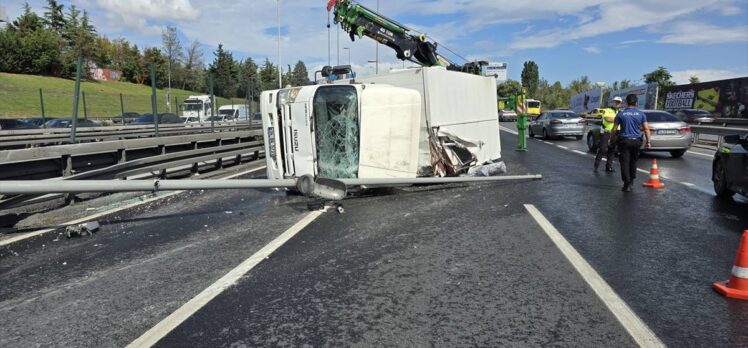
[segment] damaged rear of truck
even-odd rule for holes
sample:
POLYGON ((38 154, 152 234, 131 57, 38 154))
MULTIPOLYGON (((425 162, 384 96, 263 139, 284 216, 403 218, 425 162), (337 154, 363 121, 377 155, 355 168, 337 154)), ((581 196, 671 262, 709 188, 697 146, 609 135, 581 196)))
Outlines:
POLYGON ((479 169, 492 165, 501 158, 495 83, 493 78, 451 71, 438 67, 423 67, 392 72, 351 81, 266 91, 261 94, 261 106, 268 174, 269 179, 281 179, 311 175, 316 177, 340 179, 442 177, 491 172, 479 169))

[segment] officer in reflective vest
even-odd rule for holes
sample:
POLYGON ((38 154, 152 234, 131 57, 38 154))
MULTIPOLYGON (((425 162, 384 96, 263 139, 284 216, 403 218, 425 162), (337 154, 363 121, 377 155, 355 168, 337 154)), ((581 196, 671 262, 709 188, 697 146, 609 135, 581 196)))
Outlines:
POLYGON ((622 98, 616 96, 613 100, 613 107, 605 108, 601 116, 603 129, 601 130, 600 139, 594 164, 594 172, 598 172, 598 169, 603 156, 606 156, 607 160, 605 168, 606 172, 612 173, 616 171, 612 168, 615 151, 615 143, 610 143, 611 133, 614 126, 614 121, 622 102, 622 98))

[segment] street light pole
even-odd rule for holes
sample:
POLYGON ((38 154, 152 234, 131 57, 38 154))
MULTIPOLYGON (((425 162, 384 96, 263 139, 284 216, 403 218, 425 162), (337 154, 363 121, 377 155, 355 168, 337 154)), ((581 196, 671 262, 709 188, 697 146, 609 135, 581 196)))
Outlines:
POLYGON ((281 45, 281 29, 280 24, 281 26, 280 19, 280 0, 277 0, 277 21, 278 43, 278 75, 279 89, 282 89, 282 66, 281 45))

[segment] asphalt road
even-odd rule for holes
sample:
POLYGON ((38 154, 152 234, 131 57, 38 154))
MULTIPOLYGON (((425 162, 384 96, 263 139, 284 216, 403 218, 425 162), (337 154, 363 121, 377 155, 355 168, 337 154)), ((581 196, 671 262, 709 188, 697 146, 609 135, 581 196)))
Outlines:
MULTIPOLYGON (((728 277, 741 231, 748 228, 748 204, 717 201, 693 172, 682 178, 665 176, 666 190, 657 191, 636 187, 632 194, 622 194, 618 175, 591 173, 592 158, 558 146, 531 140, 529 153, 515 153, 516 136, 502 131, 503 155, 511 174, 543 173, 544 181, 399 189, 347 200, 345 214, 325 213, 160 341, 159 346, 603 346, 632 346, 634 341, 522 206, 533 203, 664 343, 673 346, 748 346, 748 303, 723 298, 711 290, 711 283, 728 277)), ((8 324, 0 333, 0 346, 122 346, 130 343, 308 214, 304 199, 270 191, 221 191, 184 194, 103 220, 102 230, 92 236, 68 240, 55 234, 5 247, 0 258, 0 314, 8 324)), ((703 168, 696 157, 693 166, 703 168)), ((690 163, 688 155, 681 162, 690 163)))

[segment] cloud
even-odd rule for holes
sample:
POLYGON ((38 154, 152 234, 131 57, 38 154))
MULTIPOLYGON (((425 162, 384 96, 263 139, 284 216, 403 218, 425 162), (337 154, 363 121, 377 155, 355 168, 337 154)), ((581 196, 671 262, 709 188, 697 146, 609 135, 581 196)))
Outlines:
POLYGON ((647 42, 647 40, 640 39, 637 39, 633 40, 626 40, 621 42, 622 45, 630 45, 634 44, 643 43, 647 42))
POLYGON ((173 20, 193 20, 197 18, 200 12, 194 8, 189 0, 130 0, 126 1, 116 0, 96 0, 96 3, 102 8, 112 13, 121 15, 125 17, 147 18, 149 19, 164 20, 168 19, 173 20))
POLYGON ((688 83, 691 76, 697 76, 701 82, 705 82, 719 80, 748 76, 748 71, 741 72, 743 73, 730 70, 720 69, 687 69, 689 70, 673 71, 671 72, 672 80, 678 84, 684 84, 688 83))
POLYGON ((658 40, 658 43, 672 44, 691 45, 726 44, 727 43, 741 43, 748 44, 748 26, 726 27, 719 27, 705 23, 691 22, 687 23, 677 23, 670 27, 665 35, 658 40))
POLYGON ((586 52, 594 54, 598 54, 602 52, 601 51, 599 48, 592 46, 587 46, 589 47, 585 47, 582 49, 586 52))

